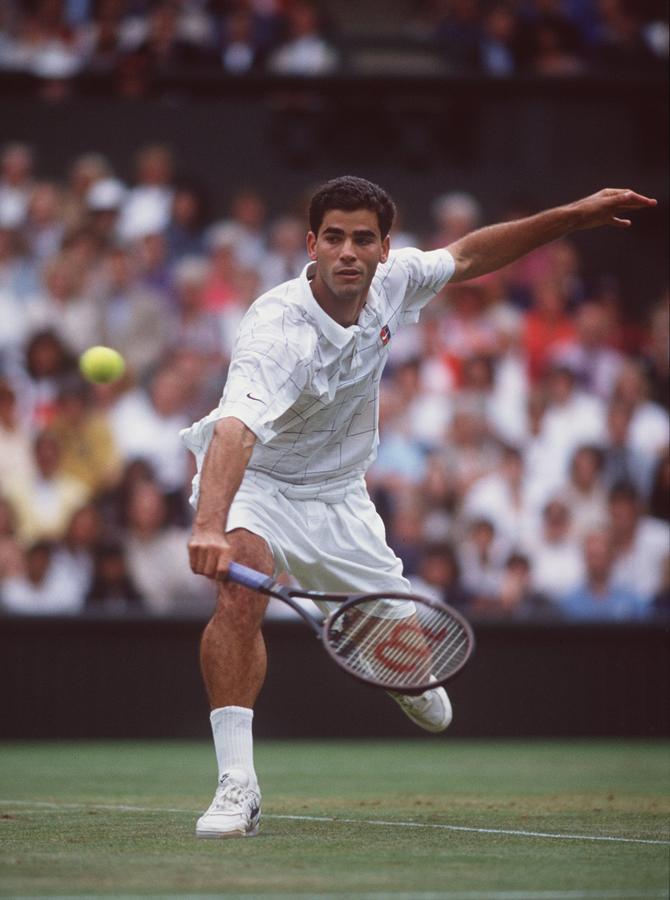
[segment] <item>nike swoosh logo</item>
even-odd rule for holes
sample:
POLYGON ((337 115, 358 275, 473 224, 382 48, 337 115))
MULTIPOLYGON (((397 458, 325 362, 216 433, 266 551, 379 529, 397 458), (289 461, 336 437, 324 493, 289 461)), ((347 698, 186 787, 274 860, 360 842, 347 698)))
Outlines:
POLYGON ((250 399, 259 402, 263 403, 264 402, 262 399, 252 396, 251 393, 247 393, 246 396, 250 399))

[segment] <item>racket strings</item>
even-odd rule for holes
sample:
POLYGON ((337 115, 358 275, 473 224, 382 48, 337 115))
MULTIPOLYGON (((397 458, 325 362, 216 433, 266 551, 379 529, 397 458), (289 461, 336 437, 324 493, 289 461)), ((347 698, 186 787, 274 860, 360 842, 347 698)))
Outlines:
POLYGON ((462 622, 452 616, 448 610, 417 601, 413 602, 414 612, 401 618, 388 618, 389 601, 382 600, 371 603, 367 601, 349 608, 337 622, 329 637, 332 650, 344 666, 355 674, 388 688, 411 687, 426 684, 434 679, 441 681, 460 668, 470 650, 470 637, 462 622))

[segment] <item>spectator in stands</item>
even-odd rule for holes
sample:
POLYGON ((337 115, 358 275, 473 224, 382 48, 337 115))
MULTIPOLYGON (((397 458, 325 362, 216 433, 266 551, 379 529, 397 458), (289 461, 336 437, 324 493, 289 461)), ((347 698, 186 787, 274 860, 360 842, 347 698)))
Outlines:
POLYGON ((495 77, 509 77, 515 74, 518 65, 517 58, 517 23, 512 8, 508 3, 497 2, 485 13, 482 23, 482 32, 479 44, 479 67, 485 74, 495 77))
POLYGON ((189 349, 199 354, 207 366, 220 366, 222 362, 222 329, 220 316, 206 309, 205 304, 205 292, 209 271, 207 261, 199 257, 183 257, 174 268, 173 277, 177 306, 177 313, 171 342, 173 347, 181 349, 189 349))
POLYGON ((612 550, 608 533, 602 530, 589 532, 583 540, 583 547, 585 574, 583 582, 560 599, 560 607, 563 614, 571 620, 621 621, 645 618, 650 614, 650 606, 642 596, 629 587, 620 586, 613 577, 612 565, 613 561, 612 550))
POLYGON ((337 68, 338 58, 336 51, 326 37, 325 28, 315 4, 309 0, 294 0, 286 11, 287 29, 286 39, 282 43, 270 56, 267 63, 267 69, 275 74, 313 76, 328 74, 337 68))
POLYGON ((449 486, 450 495, 459 502, 468 495, 474 485, 497 470, 501 458, 499 444, 491 437, 483 411, 475 407, 464 398, 457 398, 454 403, 453 413, 446 438, 438 449, 434 451, 432 458, 442 471, 449 486))
POLYGON ((230 213, 227 222, 235 227, 235 251, 237 260, 242 267, 254 267, 259 266, 267 250, 267 208, 266 203, 261 194, 256 188, 247 186, 235 192, 230 205, 230 213))
POLYGON ((97 545, 95 549, 93 569, 91 583, 85 597, 85 611, 100 613, 107 615, 123 615, 144 610, 145 606, 144 600, 130 573, 123 546, 120 542, 108 540, 97 545))
POLYGON ((57 410, 49 429, 55 436, 61 448, 61 471, 87 486, 94 497, 117 483, 120 476, 120 458, 107 417, 104 412, 94 406, 91 388, 77 376, 64 382, 59 394, 57 410))
POLYGON ((25 368, 16 382, 17 398, 21 410, 31 431, 42 429, 50 424, 56 412, 58 395, 63 382, 75 369, 75 361, 59 337, 51 330, 37 331, 30 337, 25 347, 25 368))
POLYGON ((68 582, 72 584, 77 596, 84 597, 89 589, 93 575, 93 560, 95 547, 102 538, 104 531, 104 523, 98 507, 91 501, 73 511, 70 518, 63 538, 54 548, 53 564, 68 582))
POLYGON ((612 573, 613 584, 630 591, 650 603, 662 584, 664 561, 670 551, 670 527, 666 522, 644 515, 640 498, 632 483, 622 482, 613 486, 609 494, 609 513, 610 531, 614 556, 614 567, 612 573))
POLYGON ((271 12, 265 15, 261 9, 255 10, 246 4, 240 4, 231 9, 222 21, 220 59, 225 71, 237 75, 261 68, 269 52, 277 43, 280 33, 280 17, 271 12))
POLYGON ((492 603, 477 606, 477 613, 490 612, 517 620, 525 620, 538 617, 545 618, 552 616, 555 612, 554 605, 548 597, 534 589, 532 583, 530 559, 522 553, 516 552, 510 555, 506 561, 498 595, 492 603))
MULTIPOLYGON (((17 301, 17 310, 21 300, 34 291, 37 283, 36 267, 32 258, 27 255, 25 246, 19 227, 20 222, 16 214, 10 209, 11 203, 4 207, 0 199, 0 293, 9 295, 17 301)), ((8 322, 4 318, 3 331, 7 326, 8 322)))
POLYGON ((60 250, 65 229, 62 217, 63 211, 62 205, 63 201, 62 192, 56 183, 43 181, 36 184, 32 191, 28 202, 24 232, 30 251, 39 263, 54 255, 60 250))
POLYGON ((498 597, 502 583, 505 561, 509 551, 509 543, 498 535, 492 522, 484 518, 475 518, 470 521, 466 535, 458 548, 463 588, 471 594, 471 604, 491 603, 498 597))
POLYGON ((124 356, 130 373, 140 378, 156 366, 165 350, 171 329, 169 311, 163 298, 157 293, 139 285, 137 278, 137 270, 129 250, 118 245, 111 248, 106 255, 101 276, 95 288, 95 294, 99 318, 98 326, 99 343, 114 347, 124 356))
POLYGON ((42 290, 26 304, 27 325, 30 331, 50 329, 62 340, 69 353, 78 356, 86 349, 96 343, 98 332, 98 313, 95 302, 82 289, 82 274, 76 267, 73 257, 62 254, 50 258, 45 262, 42 272, 42 290))
POLYGON ((533 589, 553 601, 557 601, 576 587, 583 579, 583 562, 579 543, 571 534, 572 529, 571 512, 567 505, 561 499, 551 499, 543 509, 541 532, 526 539, 525 546, 531 565, 533 589))
POLYGON ((115 241, 117 236, 119 218, 127 193, 125 186, 116 178, 109 177, 101 179, 91 186, 86 196, 87 221, 90 228, 105 249, 110 248, 115 241))
MULTIPOLYGON (((611 0, 599 4, 599 13, 600 19, 594 53, 594 62, 599 69, 620 73, 635 74, 653 70, 657 58, 654 45, 647 42, 642 26, 645 13, 639 8, 640 4, 633 3, 628 0, 611 0)), ((667 59, 667 36, 665 55, 667 59)))
POLYGON ((0 583, 0 608, 9 614, 26 615, 75 615, 82 610, 84 598, 77 591, 77 586, 68 580, 63 570, 53 564, 53 545, 47 541, 41 539, 27 548, 25 555, 25 574, 10 576, 0 583))
POLYGON ((607 518, 607 497, 603 479, 604 454, 600 447, 593 445, 582 445, 576 449, 571 460, 568 479, 560 491, 560 496, 570 510, 572 519, 572 535, 580 541, 588 533, 605 526, 607 518))
POLYGON ((126 241, 132 241, 137 237, 152 231, 162 232, 169 223, 174 194, 172 182, 174 170, 174 158, 169 148, 161 143, 142 147, 135 158, 136 185, 129 191, 124 203, 119 223, 119 236, 126 241))
POLYGON ((45 430, 35 437, 33 449, 34 471, 24 480, 13 479, 5 489, 5 494, 13 509, 17 525, 17 533, 22 543, 27 544, 37 540, 58 540, 63 537, 70 517, 75 510, 85 503, 90 493, 83 483, 61 471, 61 448, 56 437, 45 430))
POLYGON ((239 229, 231 223, 215 225, 208 233, 207 238, 210 265, 206 285, 204 291, 204 308, 210 312, 220 312, 228 307, 237 305, 238 297, 237 282, 240 266, 237 248, 240 237, 239 229))
POLYGON ((447 602, 453 607, 462 609, 467 608, 471 596, 463 587, 460 580, 460 568, 457 554, 451 544, 446 543, 427 543, 424 547, 420 559, 417 573, 409 579, 413 592, 443 602, 447 602))
POLYGON ((205 244, 203 232, 206 216, 206 208, 205 195, 199 186, 192 182, 182 180, 175 183, 169 224, 165 232, 170 262, 174 263, 188 256, 203 256, 205 252, 205 244))
POLYGON ((668 387, 670 380, 670 294, 666 294, 665 299, 653 309, 650 318, 649 334, 645 349, 644 362, 645 371, 649 388, 649 399, 665 408, 666 412, 670 412, 670 391, 668 387))
POLYGON ((261 282, 261 293, 275 286, 298 276, 308 261, 304 238, 304 227, 302 221, 294 216, 282 216, 273 222, 271 227, 268 251, 264 254, 259 266, 261 282))
POLYGON ((63 197, 63 218, 67 231, 80 227, 86 223, 88 212, 87 197, 94 184, 112 176, 110 163, 102 154, 94 153, 84 153, 75 159, 69 169, 68 184, 63 197))
POLYGON ((480 62, 480 48, 482 35, 478 3, 474 0, 457 0, 449 4, 447 15, 437 25, 435 38, 451 71, 459 73, 476 72, 480 62))
POLYGON ((548 280, 538 286, 534 292, 534 306, 525 314, 523 327, 522 344, 528 366, 529 377, 532 383, 537 383, 546 374, 551 355, 558 345, 576 340, 576 329, 572 319, 567 312, 567 296, 559 280, 548 280))
POLYGON ((630 427, 632 419, 633 409, 628 403, 622 400, 613 400, 609 406, 607 414, 607 432, 604 450, 603 483, 608 490, 616 483, 622 481, 632 482, 641 496, 648 497, 655 464, 655 457, 633 446, 630 437, 630 427))
POLYGON ((136 278, 140 286, 161 297, 165 305, 173 306, 172 278, 169 263, 167 242, 163 231, 155 228, 150 228, 138 235, 133 244, 133 257, 137 267, 136 278))
POLYGON ((13 480, 25 481, 30 478, 32 449, 30 437, 28 431, 22 423, 17 410, 16 393, 9 381, 0 379, 0 496, 13 480))
POLYGON ((464 495, 461 510, 461 517, 467 521, 488 519, 497 534, 512 546, 518 546, 528 535, 533 533, 536 523, 535 510, 524 474, 523 456, 516 447, 506 446, 503 451, 501 461, 494 471, 476 480, 464 495))
POLYGON ((482 207, 473 195, 463 192, 454 191, 439 196, 432 202, 431 211, 435 224, 435 230, 428 240, 428 246, 432 249, 443 247, 461 238, 481 225, 483 214, 482 207))
POLYGON ((623 366, 615 386, 614 397, 619 400, 630 405, 632 412, 629 435, 629 446, 649 457, 654 458, 664 451, 670 439, 670 418, 666 410, 659 404, 648 399, 649 388, 641 366, 632 360, 627 360, 623 366))
POLYGON ((574 338, 559 343, 550 350, 550 358, 554 364, 568 366, 574 373, 581 388, 602 398, 607 401, 611 396, 624 361, 623 356, 611 346, 611 331, 608 311, 601 304, 594 302, 585 302, 578 310, 575 319, 576 332, 574 338))
POLYGON ((127 530, 124 542, 130 575, 145 599, 148 610, 157 615, 202 613, 214 606, 214 585, 194 575, 190 569, 187 551, 188 530, 168 525, 168 505, 159 488, 149 482, 143 482, 136 485, 128 495, 125 520, 127 530))
POLYGON ((575 375, 570 368, 556 365, 547 376, 548 405, 542 420, 541 433, 544 475, 549 485, 560 483, 567 477, 570 462, 577 447, 582 444, 603 445, 606 433, 606 414, 603 402, 594 395, 581 391, 577 388, 575 375))
POLYGON ((94 5, 92 17, 80 25, 76 33, 76 44, 84 66, 90 72, 101 75, 111 74, 121 57, 124 48, 122 23, 125 4, 120 0, 99 0, 94 5))
POLYGON ((21 547, 16 537, 15 520, 13 510, 9 502, 0 493, 0 586, 6 578, 24 575, 24 555, 21 547))
POLYGON ((31 147, 25 143, 13 142, 4 146, 0 159, 0 213, 18 225, 23 223, 27 215, 29 201, 34 187, 33 175, 34 155, 31 147))
POLYGON ((186 476, 186 452, 178 432, 189 424, 185 409, 186 398, 184 385, 176 372, 166 366, 161 368, 153 375, 146 390, 139 387, 124 395, 110 413, 110 423, 114 440, 125 463, 138 457, 150 463, 163 490, 171 494, 179 494, 186 476))

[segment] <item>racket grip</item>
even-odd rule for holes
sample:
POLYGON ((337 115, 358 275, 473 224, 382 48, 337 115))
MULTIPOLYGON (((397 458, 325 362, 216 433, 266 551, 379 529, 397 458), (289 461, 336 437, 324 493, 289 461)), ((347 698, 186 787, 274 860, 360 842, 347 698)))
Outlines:
POLYGON ((240 564, 232 562, 229 566, 227 576, 229 580, 241 585, 255 590, 259 590, 266 586, 272 579, 268 576, 255 570, 240 564))

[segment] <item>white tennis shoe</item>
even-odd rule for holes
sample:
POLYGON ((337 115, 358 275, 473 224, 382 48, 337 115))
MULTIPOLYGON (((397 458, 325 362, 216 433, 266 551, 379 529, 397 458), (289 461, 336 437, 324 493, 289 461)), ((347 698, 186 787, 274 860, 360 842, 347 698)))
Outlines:
POLYGON ((258 833, 261 814, 261 799, 258 787, 243 768, 235 768, 222 775, 219 781, 214 798, 209 808, 196 822, 196 837, 203 838, 253 837, 258 833))
POLYGON ((437 687, 416 696, 401 694, 389 691, 389 696, 396 701, 408 718, 420 727, 429 732, 436 733, 446 730, 452 720, 452 708, 448 695, 443 687, 437 687))

